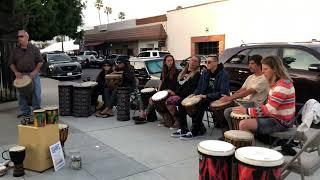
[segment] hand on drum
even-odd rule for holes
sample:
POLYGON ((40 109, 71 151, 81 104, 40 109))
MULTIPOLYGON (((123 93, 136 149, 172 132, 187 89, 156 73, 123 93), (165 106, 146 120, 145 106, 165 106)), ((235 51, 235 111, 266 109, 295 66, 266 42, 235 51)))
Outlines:
POLYGON ((232 110, 232 112, 239 114, 247 114, 247 109, 245 107, 241 106, 236 106, 238 107, 233 107, 232 110))
POLYGON ((29 75, 32 79, 39 73, 36 71, 32 71, 29 75))
POLYGON ((206 97, 208 96, 200 94, 196 96, 199 97, 202 99, 208 98, 206 97))
POLYGON ((21 79, 23 75, 22 73, 18 72, 16 72, 15 75, 16 79, 21 79))
POLYGON ((172 96, 176 94, 172 91, 172 90, 168 89, 167 91, 171 97, 172 96))
POLYGON ((229 96, 224 96, 219 99, 219 100, 223 102, 233 101, 231 100, 233 99, 229 96))

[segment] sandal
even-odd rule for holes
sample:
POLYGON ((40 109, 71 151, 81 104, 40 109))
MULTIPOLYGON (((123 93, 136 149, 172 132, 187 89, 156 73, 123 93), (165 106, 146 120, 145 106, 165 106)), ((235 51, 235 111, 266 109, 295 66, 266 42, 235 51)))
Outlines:
POLYGON ((108 114, 104 114, 100 117, 105 118, 106 118, 114 116, 113 114, 110 114, 106 113, 108 114))

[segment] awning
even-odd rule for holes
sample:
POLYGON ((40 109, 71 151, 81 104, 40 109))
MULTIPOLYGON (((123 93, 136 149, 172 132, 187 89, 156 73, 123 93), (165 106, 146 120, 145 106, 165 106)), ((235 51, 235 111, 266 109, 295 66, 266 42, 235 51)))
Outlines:
POLYGON ((85 46, 95 46, 105 43, 103 42, 93 42, 89 43, 85 43, 85 46))
POLYGON ((104 42, 125 42, 129 41, 146 40, 162 40, 166 39, 167 35, 161 23, 156 25, 146 26, 144 26, 133 28, 114 31, 109 31, 101 32, 94 34, 90 34, 84 35, 85 42, 85 46, 89 46, 87 44, 93 43, 104 42))

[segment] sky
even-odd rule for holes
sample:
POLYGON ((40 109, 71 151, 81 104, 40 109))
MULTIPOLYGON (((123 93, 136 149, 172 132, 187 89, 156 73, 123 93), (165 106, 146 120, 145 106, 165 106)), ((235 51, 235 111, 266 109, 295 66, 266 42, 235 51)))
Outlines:
MULTIPOLYGON (((204 3, 214 1, 212 0, 103 0, 104 6, 110 6, 112 9, 112 13, 109 17, 109 21, 110 23, 118 21, 118 13, 122 11, 125 13, 126 17, 125 19, 129 19, 142 18, 159 15, 164 14, 169 10, 172 10, 179 6, 185 7, 204 3)), ((84 27, 91 27, 99 24, 99 18, 98 11, 94 5, 95 5, 96 0, 87 0, 86 8, 83 12, 84 18, 84 27)), ((101 8, 100 12, 101 20, 101 24, 107 24, 107 16, 101 8)))

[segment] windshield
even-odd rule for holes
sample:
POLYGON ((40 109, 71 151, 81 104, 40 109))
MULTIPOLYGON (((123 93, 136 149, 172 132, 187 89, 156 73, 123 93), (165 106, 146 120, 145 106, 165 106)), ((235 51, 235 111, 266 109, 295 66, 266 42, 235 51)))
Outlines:
POLYGON ((67 55, 65 54, 47 54, 48 60, 50 62, 69 62, 73 60, 67 55))
POLYGON ((150 74, 152 74, 161 73, 162 71, 162 66, 163 60, 161 59, 155 59, 157 60, 146 61, 145 63, 148 70, 150 74))
POLYGON ((168 52, 159 52, 159 56, 162 57, 166 56, 167 55, 171 53, 168 52))
POLYGON ((311 48, 319 52, 320 54, 320 46, 314 46, 312 47, 311 48))
POLYGON ((150 57, 150 52, 143 52, 141 53, 136 57, 150 57))

